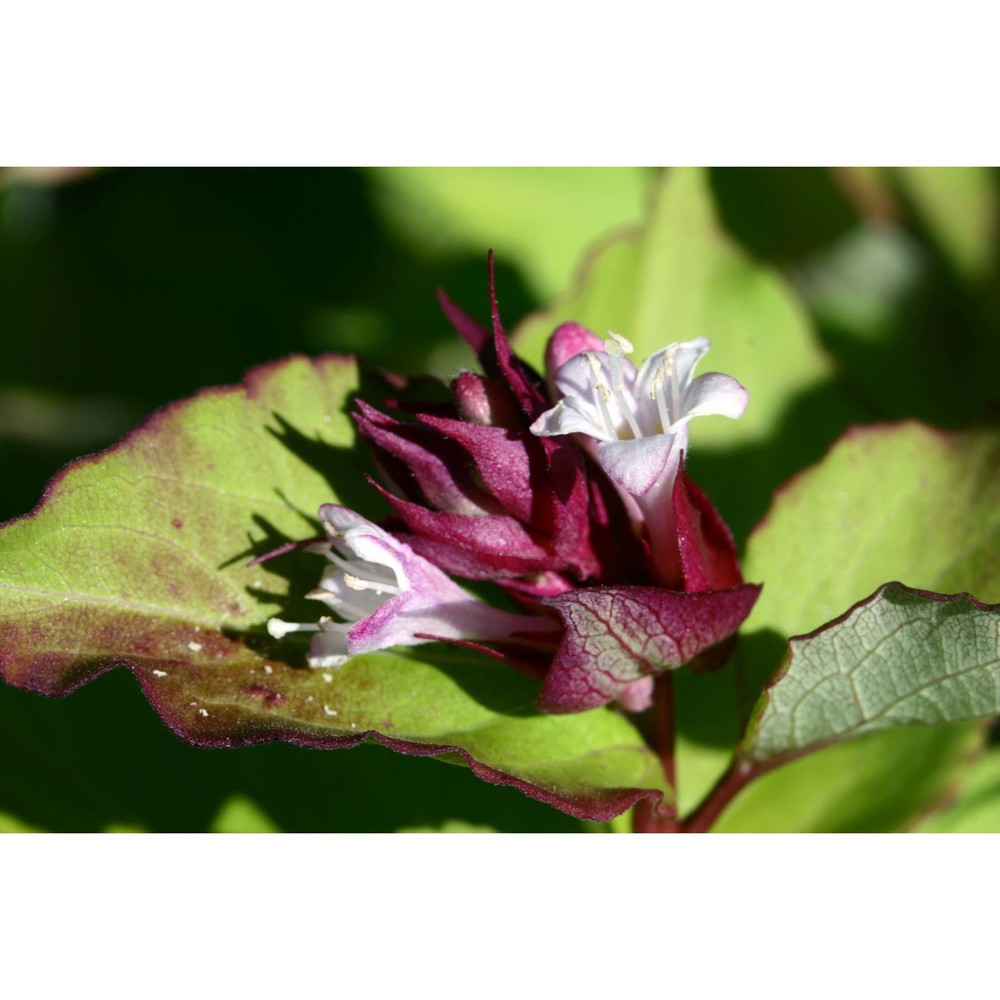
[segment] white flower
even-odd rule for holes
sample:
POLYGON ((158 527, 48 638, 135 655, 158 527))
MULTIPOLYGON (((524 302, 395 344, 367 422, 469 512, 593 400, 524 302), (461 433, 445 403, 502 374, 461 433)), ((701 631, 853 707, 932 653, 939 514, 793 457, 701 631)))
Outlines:
POLYGON ((711 346, 705 337, 667 346, 649 357, 638 370, 624 355, 634 350, 627 340, 611 332, 602 352, 587 349, 572 357, 551 374, 552 383, 563 398, 536 420, 531 429, 539 437, 578 433, 594 438, 596 454, 609 477, 622 489, 635 496, 644 496, 665 476, 672 479, 682 451, 687 449, 688 422, 694 417, 715 414, 738 418, 746 408, 749 393, 740 383, 727 375, 712 373, 693 378, 694 369, 711 346))
POLYGON ((334 503, 321 506, 319 516, 330 539, 309 548, 325 554, 330 564, 321 575, 320 586, 306 595, 326 604, 339 620, 324 615, 317 623, 290 623, 274 617, 268 621, 268 632, 278 640, 291 632, 306 631, 317 633, 311 642, 309 662, 312 667, 337 668, 352 656, 394 646, 421 644, 434 638, 497 641, 510 640, 515 633, 552 632, 551 621, 502 611, 482 603, 453 582, 447 575, 396 538, 352 510, 334 503))
POLYGON ((673 491, 680 462, 688 447, 688 424, 694 417, 714 414, 740 418, 748 403, 748 391, 735 379, 716 372, 693 377, 694 369, 711 346, 706 338, 671 344, 650 356, 638 370, 624 355, 634 350, 627 340, 612 332, 604 342, 580 326, 568 324, 555 331, 547 350, 549 384, 562 398, 535 421, 530 430, 540 436, 578 434, 620 492, 637 530, 647 533, 656 574, 665 586, 677 586, 681 578, 676 525, 673 512, 673 491))

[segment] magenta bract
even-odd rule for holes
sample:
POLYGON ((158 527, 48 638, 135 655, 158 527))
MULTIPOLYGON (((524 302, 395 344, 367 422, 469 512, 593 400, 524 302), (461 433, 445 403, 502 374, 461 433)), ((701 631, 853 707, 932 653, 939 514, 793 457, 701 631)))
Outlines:
POLYGON ((384 472, 389 487, 375 485, 398 516, 392 527, 413 551, 453 576, 495 581, 519 602, 539 611, 546 604, 558 616, 565 630, 540 694, 540 708, 553 712, 579 711, 618 699, 628 711, 648 706, 654 674, 680 666, 732 636, 752 607, 760 588, 744 585, 733 540, 715 506, 683 470, 690 417, 711 413, 737 418, 746 405, 747 391, 729 376, 691 374, 710 346, 705 338, 667 346, 637 369, 625 357, 632 345, 613 333, 606 342, 579 324, 563 324, 553 334, 546 353, 547 383, 513 353, 500 322, 490 256, 490 330, 480 325, 439 292, 445 315, 478 356, 484 374, 464 372, 451 383, 452 407, 392 402, 392 416, 359 401, 355 420, 384 472))
POLYGON ((618 698, 642 678, 677 668, 734 633, 752 609, 761 588, 755 585, 743 585, 727 590, 698 593, 675 592, 655 587, 601 587, 581 588, 543 600, 559 614, 565 628, 563 639, 544 682, 538 703, 544 712, 573 712, 598 707, 618 698))
POLYGON ((584 454, 570 442, 540 439, 530 432, 531 424, 549 404, 540 377, 513 354, 499 320, 490 262, 492 333, 487 332, 441 294, 444 311, 457 330, 477 352, 486 374, 463 373, 453 383, 454 412, 447 416, 412 406, 413 421, 397 420, 360 401, 355 418, 360 432, 368 441, 393 489, 379 488, 405 525, 411 547, 447 571, 470 579, 519 580, 513 589, 522 594, 532 594, 532 577, 538 578, 541 593, 597 576, 600 568, 590 541, 590 495, 584 454), (552 574, 567 577, 562 585, 553 580, 552 574))

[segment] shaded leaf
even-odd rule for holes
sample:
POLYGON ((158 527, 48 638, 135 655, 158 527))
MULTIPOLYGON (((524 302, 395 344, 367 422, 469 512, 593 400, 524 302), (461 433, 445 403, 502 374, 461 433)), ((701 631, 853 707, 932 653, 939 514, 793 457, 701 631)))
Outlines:
POLYGON ((406 827, 400 828, 398 832, 403 833, 432 833, 455 834, 494 833, 500 832, 488 826, 469 823, 463 820, 446 820, 437 825, 406 827))
POLYGON ((160 832, 203 832, 209 830, 235 796, 251 801, 286 832, 390 832, 404 826, 433 825, 456 816, 508 832, 580 832, 582 822, 512 789, 485 784, 466 767, 446 767, 433 758, 404 756, 372 743, 344 752, 320 752, 280 741, 224 751, 196 747, 176 738, 153 711, 128 670, 113 670, 65 699, 50 700, 0 683, 0 758, 17 764, 0 769, 0 801, 3 811, 34 827, 60 831, 92 831, 128 827, 160 832))
POLYGON ((987 717, 1000 713, 1000 605, 986 606, 964 594, 949 597, 913 590, 891 582, 837 620, 806 636, 790 638, 785 664, 762 696, 740 753, 756 764, 769 763, 832 743, 898 726, 920 724, 932 726, 987 717))
POLYGON ((538 685, 472 655, 404 657, 387 654, 356 659, 335 675, 303 668, 301 648, 273 643, 262 629, 267 618, 299 599, 317 580, 317 557, 304 553, 249 567, 246 560, 284 541, 316 535, 315 512, 323 501, 351 501, 363 480, 347 412, 358 374, 349 359, 295 359, 253 370, 242 387, 211 390, 165 409, 110 451, 81 460, 58 476, 33 514, 5 526, 0 537, 0 667, 7 682, 49 695, 67 694, 117 664, 132 669, 147 697, 175 733, 199 746, 237 746, 279 739, 317 747, 352 747, 372 738, 401 753, 443 756, 465 763, 488 782, 507 784, 580 817, 604 821, 646 795, 657 799, 663 787, 657 762, 631 724, 609 711, 565 719, 541 717, 531 709, 538 685))

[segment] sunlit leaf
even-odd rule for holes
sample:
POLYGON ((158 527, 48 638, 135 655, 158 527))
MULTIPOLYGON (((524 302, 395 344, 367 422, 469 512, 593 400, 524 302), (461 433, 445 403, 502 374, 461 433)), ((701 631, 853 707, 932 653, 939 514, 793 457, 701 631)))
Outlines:
POLYGON ((841 744, 783 765, 755 780, 735 798, 712 829, 721 832, 801 833, 806 832, 899 832, 909 830, 917 820, 937 809, 966 773, 970 760, 982 747, 982 730, 976 726, 949 726, 896 729, 841 744))
POLYGON ((656 760, 631 724, 609 710, 559 719, 540 716, 534 708, 538 683, 468 653, 380 654, 356 659, 335 674, 305 668, 302 648, 272 641, 263 630, 267 618, 295 603, 317 581, 317 557, 303 552, 250 567, 248 559, 284 541, 316 535, 315 512, 323 501, 370 504, 347 410, 358 380, 353 362, 338 358, 297 359, 254 370, 242 387, 212 390, 160 412, 116 448, 78 462, 59 476, 33 514, 8 524, 0 534, 0 668, 9 683, 46 694, 65 695, 116 664, 134 672, 146 696, 175 733, 199 746, 236 746, 279 739, 315 747, 353 747, 371 738, 404 753, 441 756, 468 764, 483 780, 512 786, 582 818, 605 820, 645 796, 658 797, 663 785, 656 760))
POLYGON ((568 168, 404 168, 370 170, 377 201, 390 225, 422 254, 468 252, 479 255, 492 246, 501 261, 518 263, 529 286, 544 300, 565 290, 582 248, 615 228, 640 220, 653 171, 638 168, 592 169, 568 168))
POLYGON ((995 259, 1000 221, 1000 198, 996 169, 981 167, 904 167, 895 172, 907 197, 913 204, 921 222, 960 275, 968 279, 982 279, 987 275, 995 259))
POLYGON ((1000 832, 1000 748, 994 747, 987 752, 970 768, 945 809, 929 817, 918 829, 923 832, 1000 832))

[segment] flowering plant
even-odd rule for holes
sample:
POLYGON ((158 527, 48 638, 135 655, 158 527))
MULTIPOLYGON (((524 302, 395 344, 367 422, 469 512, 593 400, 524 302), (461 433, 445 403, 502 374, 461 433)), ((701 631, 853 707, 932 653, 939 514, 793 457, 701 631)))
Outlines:
MULTIPOLYGON (((997 716, 996 513, 1000 506, 997 435, 989 427, 946 434, 912 422, 855 428, 836 441, 846 423, 883 416, 858 407, 861 391, 841 392, 834 367, 788 283, 740 253, 721 233, 704 173, 680 170, 663 178, 645 228, 596 255, 580 287, 546 313, 527 318, 509 339, 502 326, 491 264, 485 325, 441 295, 442 311, 476 357, 449 381, 370 373, 349 355, 296 356, 251 370, 241 385, 207 390, 161 410, 110 450, 75 461, 51 483, 38 507, 0 531, 0 699, 21 699, 6 722, 39 733, 40 702, 15 689, 65 696, 113 667, 126 667, 172 732, 196 747, 234 747, 280 741, 323 750, 371 745, 462 764, 485 783, 515 788, 525 827, 572 821, 645 831, 903 828, 924 819, 984 745, 982 720, 997 716), (731 375, 702 370, 713 359, 731 375)), ((282 757, 277 779, 248 778, 282 816, 334 775, 348 802, 378 797, 396 758, 381 751, 282 757)), ((397 792, 330 825, 346 828, 410 826, 427 814, 388 815, 397 792)), ((83 727, 121 738, 132 712, 111 700, 99 727, 82 697, 83 727)), ((158 775, 183 774, 186 795, 228 755, 201 755, 158 775)), ((428 788, 458 773, 431 766, 432 778, 397 780, 424 809, 428 788)), ((831 287, 806 272, 811 309, 831 287)), ((217 829, 246 806, 238 797, 224 803, 217 829)), ((478 785, 466 783, 454 798, 473 802, 478 785)))

